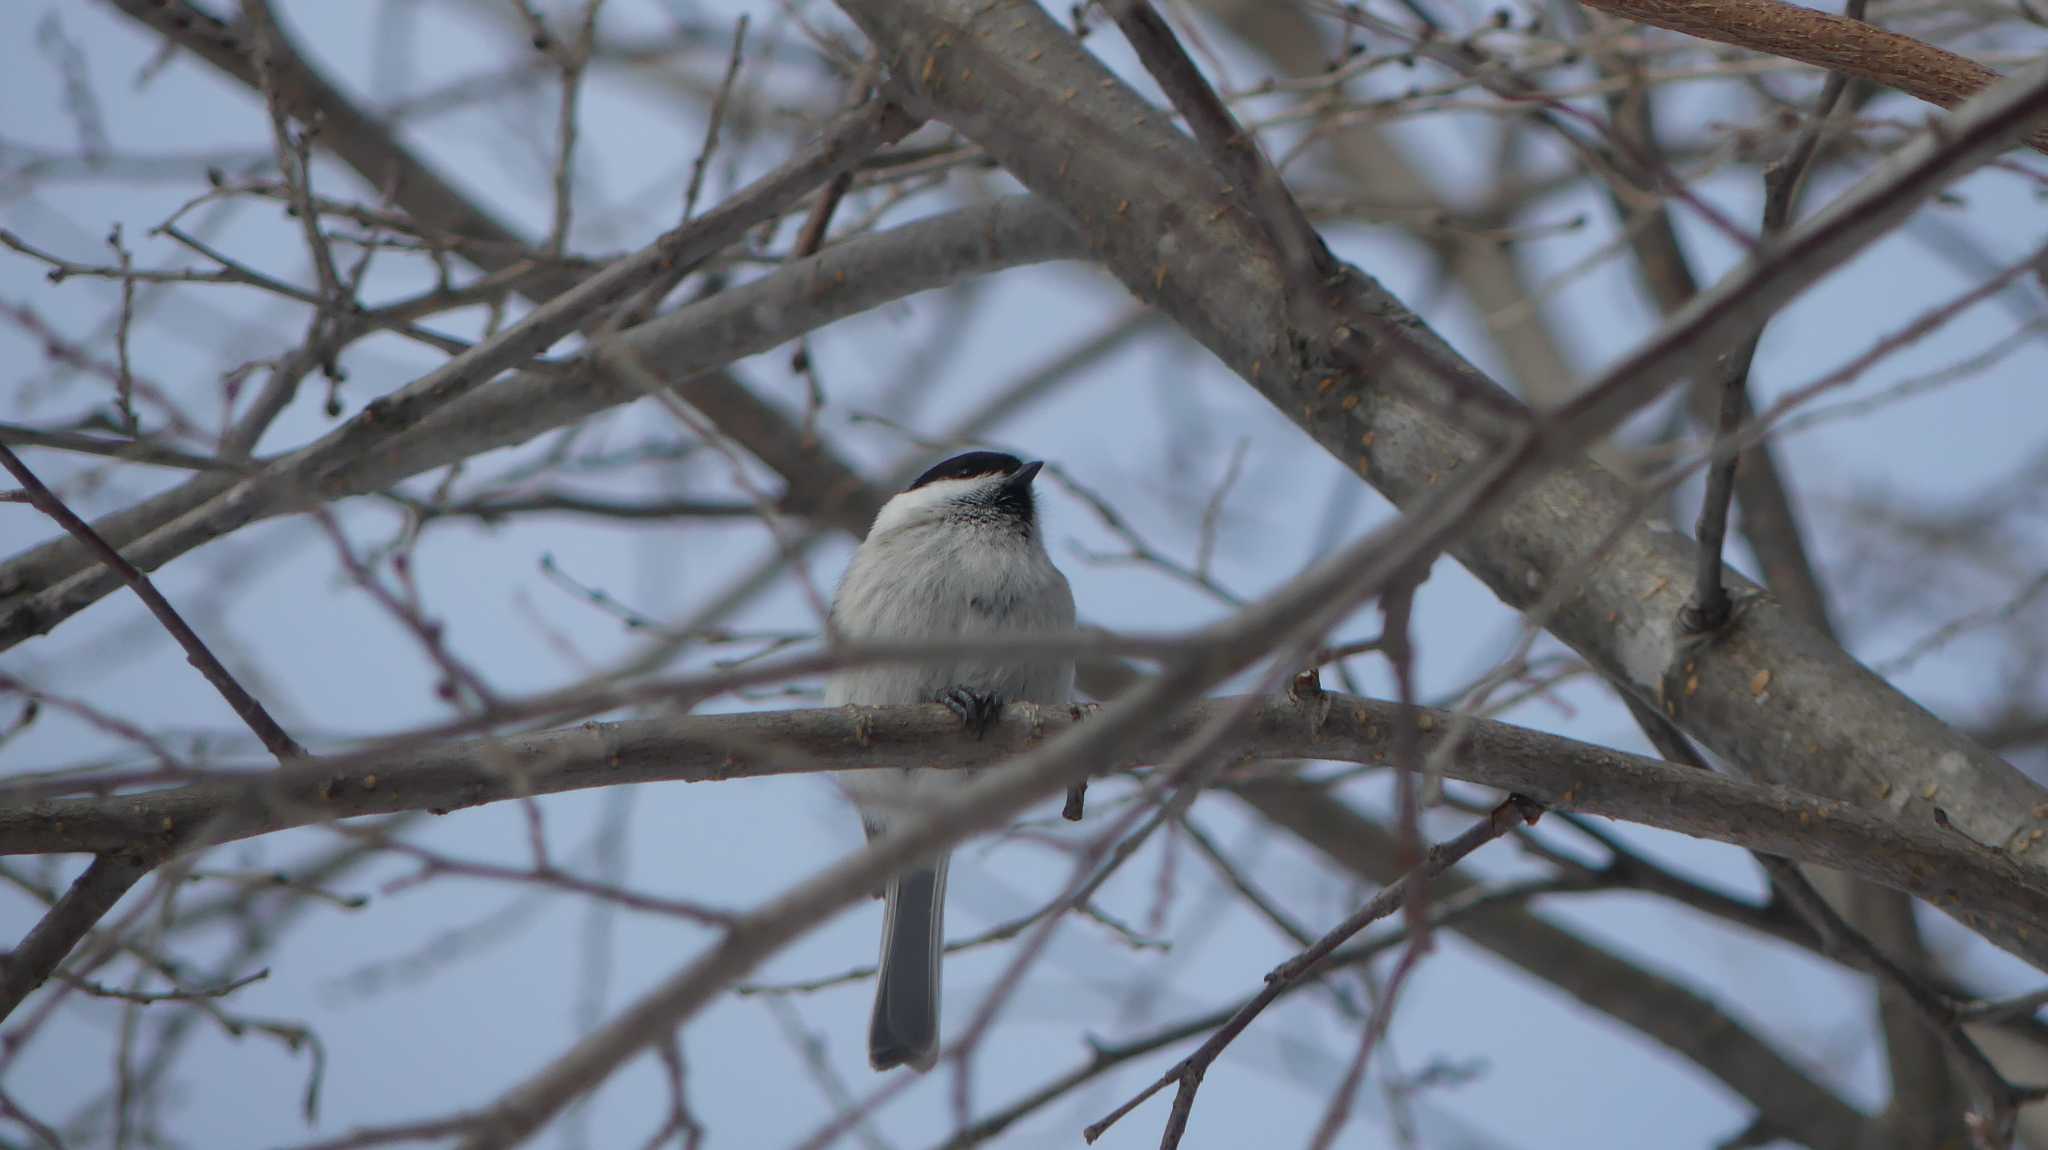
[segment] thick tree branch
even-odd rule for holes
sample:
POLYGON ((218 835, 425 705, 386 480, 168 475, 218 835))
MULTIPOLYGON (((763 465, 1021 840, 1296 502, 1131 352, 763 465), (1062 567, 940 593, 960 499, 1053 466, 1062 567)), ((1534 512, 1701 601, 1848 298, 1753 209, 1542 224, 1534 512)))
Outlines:
MULTIPOLYGON (((636 720, 326 759, 250 776, 247 781, 212 781, 132 795, 44 800, 0 806, 0 854, 188 848, 195 833, 217 843, 329 820, 420 810, 444 812, 485 803, 594 787, 660 781, 706 781, 840 770, 927 766, 962 769, 1000 764, 1075 725, 1087 725, 1064 709, 1013 708, 979 741, 961 738, 944 707, 824 709, 636 720)), ((1968 922, 2039 934, 2048 931, 2048 877, 1950 831, 1831 800, 1660 762, 1514 726, 1423 709, 1413 711, 1425 754, 1455 740, 1446 775, 1520 794, 1551 808, 1616 818, 1838 868, 1925 898, 1968 922)), ((1392 764, 1405 709, 1397 704, 1326 693, 1318 703, 1273 696, 1250 706, 1217 753, 1234 758, 1392 764)), ((1150 762, 1239 700, 1194 704, 1097 773, 1150 762)))

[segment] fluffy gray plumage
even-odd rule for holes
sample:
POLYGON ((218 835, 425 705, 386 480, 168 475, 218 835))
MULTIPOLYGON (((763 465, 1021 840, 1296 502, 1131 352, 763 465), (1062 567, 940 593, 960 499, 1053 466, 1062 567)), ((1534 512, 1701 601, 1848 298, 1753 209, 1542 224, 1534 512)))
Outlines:
MULTIPOLYGON (((945 461, 883 507, 841 581, 832 609, 834 627, 847 639, 910 641, 929 638, 1071 631, 1076 617, 1067 580, 1051 562, 1040 536, 1029 485, 1039 466, 994 453, 975 453, 945 461)), ((945 883, 948 858, 942 855, 897 876, 888 885, 875 1006, 870 1030, 870 1061, 877 1071, 905 1063, 925 1071, 936 1062, 945 883)), ((1066 703, 1071 697, 1073 664, 1007 662, 999 656, 853 668, 833 676, 825 692, 829 705, 926 703, 960 691, 1002 702, 1066 703)), ((964 783, 965 773, 906 769, 850 772, 843 776, 871 839, 916 810, 937 788, 964 783)))

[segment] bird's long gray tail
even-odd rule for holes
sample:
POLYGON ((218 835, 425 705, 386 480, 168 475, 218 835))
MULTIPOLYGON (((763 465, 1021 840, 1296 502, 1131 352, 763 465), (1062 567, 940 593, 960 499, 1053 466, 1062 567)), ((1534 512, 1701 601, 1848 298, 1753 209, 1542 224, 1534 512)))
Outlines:
POLYGON ((937 1053, 944 896, 949 856, 941 856, 929 864, 902 873, 888 883, 876 997, 870 1031, 870 1063, 877 1071, 907 1064, 923 1072, 935 1065, 937 1053))

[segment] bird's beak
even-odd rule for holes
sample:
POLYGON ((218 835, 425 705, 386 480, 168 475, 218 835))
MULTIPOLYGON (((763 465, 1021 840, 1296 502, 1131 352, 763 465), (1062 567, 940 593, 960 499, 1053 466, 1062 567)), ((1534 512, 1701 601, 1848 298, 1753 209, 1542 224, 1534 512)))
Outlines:
POLYGON ((1004 484, 1005 488, 1013 490, 1028 488, 1043 466, 1043 461, 1034 461, 1025 464, 1017 471, 1007 478, 1004 484))

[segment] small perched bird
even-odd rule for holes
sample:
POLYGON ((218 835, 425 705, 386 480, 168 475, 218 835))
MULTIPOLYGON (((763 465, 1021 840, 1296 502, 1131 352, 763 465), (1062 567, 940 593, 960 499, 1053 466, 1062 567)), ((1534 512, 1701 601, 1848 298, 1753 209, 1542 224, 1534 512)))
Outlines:
MULTIPOLYGON (((1043 464, 981 450, 955 456, 932 467, 881 508, 841 581, 831 611, 836 633, 850 640, 897 641, 986 636, 994 647, 1005 634, 1070 632, 1077 616, 1068 582, 1047 555, 1038 525, 1031 483, 1043 464)), ((928 1071, 937 1058, 943 907, 948 857, 942 854, 900 873, 889 881, 868 1056, 876 1071, 904 1064, 928 1071)), ((979 737, 1009 700, 1056 704, 1070 700, 1073 661, 1009 660, 993 650, 973 657, 849 668, 831 677, 826 694, 828 705, 943 702, 979 737)), ((846 780, 870 840, 910 816, 941 787, 965 782, 964 772, 909 769, 847 772, 846 780)))

